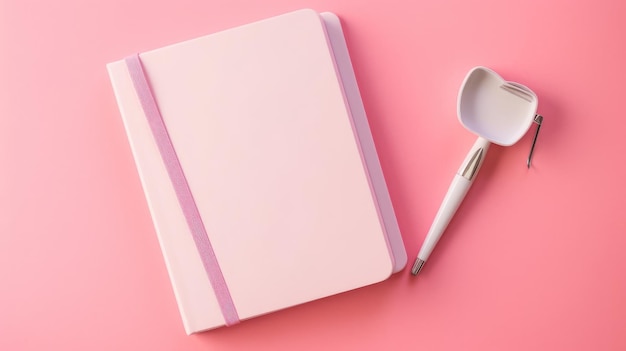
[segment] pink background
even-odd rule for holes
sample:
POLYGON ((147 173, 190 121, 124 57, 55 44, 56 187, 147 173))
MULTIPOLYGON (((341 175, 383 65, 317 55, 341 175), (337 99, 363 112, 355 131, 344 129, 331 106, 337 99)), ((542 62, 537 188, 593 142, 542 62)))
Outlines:
POLYGON ((0 0, 0 350, 207 350, 421 349, 426 350, 626 350, 626 278, 623 252, 626 247, 626 156, 624 104, 626 3, 622 1, 379 1, 168 1, 0 0), (380 284, 258 318, 233 327, 189 337, 185 336, 104 64, 136 53, 304 7, 333 11, 342 18, 353 62, 409 255, 413 260, 456 170, 475 138, 456 121, 456 94, 466 72, 476 64, 491 67, 506 78, 530 86, 539 96, 539 112, 546 117, 531 170, 525 167, 531 134, 510 148, 492 147, 479 177, 418 280, 405 271, 380 284))

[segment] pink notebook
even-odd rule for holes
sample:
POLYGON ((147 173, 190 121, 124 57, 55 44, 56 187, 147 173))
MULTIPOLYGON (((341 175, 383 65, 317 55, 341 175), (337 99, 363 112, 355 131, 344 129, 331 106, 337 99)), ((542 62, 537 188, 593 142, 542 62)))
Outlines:
POLYGON ((380 282, 406 266, 406 253, 373 142, 338 18, 330 13, 319 14, 311 10, 301 10, 152 51, 111 63, 107 66, 187 334, 219 327, 302 303, 380 282))

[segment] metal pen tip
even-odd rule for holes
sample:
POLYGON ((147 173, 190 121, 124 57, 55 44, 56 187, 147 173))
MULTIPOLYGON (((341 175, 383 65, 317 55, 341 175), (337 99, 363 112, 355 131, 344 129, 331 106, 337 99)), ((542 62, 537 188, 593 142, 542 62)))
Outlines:
POLYGON ((425 263, 425 261, 420 259, 421 258, 417 258, 411 270, 411 274, 415 276, 416 275, 421 271, 425 263))

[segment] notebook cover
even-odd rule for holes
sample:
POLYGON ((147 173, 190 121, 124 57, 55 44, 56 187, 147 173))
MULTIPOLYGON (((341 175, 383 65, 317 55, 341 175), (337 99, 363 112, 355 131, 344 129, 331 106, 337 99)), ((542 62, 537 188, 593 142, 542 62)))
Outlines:
MULTIPOLYGON (((354 107, 355 81, 346 93, 324 24, 319 14, 310 9, 287 14, 141 54, 144 70, 193 195, 240 319, 245 319, 381 281, 405 265, 406 257, 373 144, 359 97, 354 107), (354 110, 362 114, 360 122, 352 119, 354 110)), ((137 96, 124 61, 108 64, 109 73, 168 270, 186 331, 192 333, 222 326, 225 322, 137 96)))

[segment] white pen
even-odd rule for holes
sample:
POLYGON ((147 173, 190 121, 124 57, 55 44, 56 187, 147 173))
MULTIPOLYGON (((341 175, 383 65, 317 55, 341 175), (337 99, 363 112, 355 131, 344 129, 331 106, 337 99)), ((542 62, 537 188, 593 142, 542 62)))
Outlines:
POLYGON ((470 151, 467 156, 461 167, 455 176, 439 209, 432 225, 419 252, 416 260, 411 270, 412 275, 417 275, 420 271, 432 252, 469 189, 481 165, 490 143, 489 141, 483 138, 479 137, 470 151))
MULTIPOLYGON (((506 81, 490 69, 483 67, 476 67, 469 72, 464 81, 458 96, 457 113, 459 120, 464 127, 478 136, 478 137, 455 176, 439 209, 411 270, 412 275, 417 275, 422 269, 472 184, 477 173, 481 166, 491 142, 503 146, 510 146, 517 142, 528 130, 533 122, 540 125, 543 118, 536 114, 538 101, 536 95, 528 88, 520 84, 506 81)), ((532 149, 527 163, 529 168, 532 149)))

